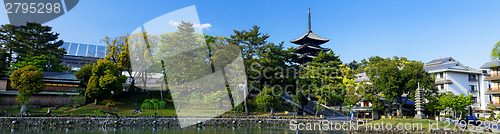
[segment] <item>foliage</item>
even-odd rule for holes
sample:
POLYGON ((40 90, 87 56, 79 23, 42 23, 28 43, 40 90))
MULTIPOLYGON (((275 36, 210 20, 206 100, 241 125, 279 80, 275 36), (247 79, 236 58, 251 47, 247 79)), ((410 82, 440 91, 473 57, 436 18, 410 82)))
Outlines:
POLYGON ((109 96, 111 91, 121 91, 122 87, 122 82, 123 84, 126 80, 126 76, 121 76, 121 73, 118 68, 113 62, 106 60, 98 60, 92 67, 92 74, 89 80, 86 91, 88 96, 91 98, 96 99, 100 99, 106 97, 104 96, 109 96))
POLYGON ((44 83, 43 83, 42 79, 44 76, 42 72, 38 70, 35 66, 30 65, 14 71, 13 71, 10 77, 12 87, 18 89, 19 94, 17 97, 17 99, 20 104, 24 104, 28 102, 32 94, 35 93, 43 91, 44 87, 44 83))
POLYGON ((373 84, 375 91, 379 92, 385 95, 387 102, 392 102, 394 101, 399 104, 399 115, 402 116, 402 108, 408 99, 403 99, 403 95, 407 95, 410 99, 414 99, 417 86, 419 83, 421 88, 425 89, 423 95, 424 98, 428 98, 428 97, 436 94, 438 92, 434 86, 434 77, 428 73, 423 69, 423 63, 416 61, 409 60, 405 58, 393 57, 392 59, 388 58, 372 57, 371 56, 369 66, 367 69, 368 73, 370 79, 373 84))
POLYGON ((461 112, 462 114, 467 113, 466 107, 472 105, 473 103, 472 99, 471 101, 472 95, 466 96, 462 95, 464 94, 456 95, 451 94, 453 93, 449 93, 441 96, 440 95, 439 101, 438 99, 440 105, 440 109, 443 109, 450 108, 454 111, 455 117, 459 116, 458 113, 461 112))
POLYGON ((281 106, 281 94, 278 88, 271 87, 264 87, 264 88, 257 97, 256 101, 256 105, 257 103, 259 109, 266 110, 270 108, 271 110, 271 114, 272 116, 274 112, 274 108, 281 106))
POLYGON ((8 68, 11 70, 15 70, 21 68, 25 66, 32 65, 36 67, 41 71, 49 71, 48 69, 49 61, 52 61, 52 63, 50 63, 53 67, 49 70, 52 72, 63 72, 66 68, 59 62, 54 63, 53 61, 57 61, 57 59, 55 55, 51 55, 50 60, 48 55, 33 56, 29 55, 22 61, 19 61, 15 63, 11 63, 11 67, 8 68))
POLYGON ((495 61, 496 61, 500 60, 500 41, 498 42, 497 42, 492 50, 491 55, 490 53, 490 58, 495 61))
POLYGON ((132 67, 130 58, 128 38, 129 36, 124 35, 126 36, 121 36, 117 38, 111 38, 106 36, 103 40, 107 45, 107 49, 106 52, 107 54, 104 59, 109 60, 116 64, 120 72, 125 71, 127 72, 132 80, 132 87, 135 83, 135 80, 133 76, 132 67))
POLYGON ((74 74, 76 78, 83 82, 87 85, 89 81, 91 76, 92 76, 92 65, 90 64, 86 64, 82 67, 76 72, 74 74))
POLYGON ((59 34, 52 32, 52 27, 46 26, 42 26, 41 24, 28 22, 26 25, 17 26, 8 24, 4 25, 0 28, 0 38, 1 48, 7 53, 6 58, 7 56, 6 65, 13 65, 13 69, 21 68, 27 65, 36 65, 40 70, 49 71, 61 72, 68 69, 61 64, 63 55, 67 52, 62 48, 58 48, 63 44, 63 41, 58 39, 59 34), (25 61, 27 62, 21 63, 17 63, 25 61), (17 56, 13 56, 14 53, 17 56))
POLYGON ((144 100, 144 101, 141 106, 141 109, 161 109, 166 107, 166 102, 164 101, 160 101, 157 99, 148 99, 144 100))

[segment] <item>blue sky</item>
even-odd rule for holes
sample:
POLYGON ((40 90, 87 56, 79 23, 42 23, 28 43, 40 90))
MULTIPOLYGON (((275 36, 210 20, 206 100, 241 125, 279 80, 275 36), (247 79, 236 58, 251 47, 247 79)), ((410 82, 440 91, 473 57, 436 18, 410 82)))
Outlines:
MULTIPOLYGON (((151 1, 142 2, 138 1, 116 0, 81 0, 76 7, 64 15, 45 24, 53 27, 53 31, 61 34, 60 39, 69 42, 73 42, 93 44, 102 44, 99 40, 106 36, 118 36, 131 32, 139 26, 157 17, 182 8, 195 5, 201 25, 205 24, 203 32, 209 35, 228 36, 232 34, 234 30, 248 30, 254 25, 261 26, 261 33, 267 33, 271 36, 268 41, 277 43, 283 41, 287 47, 296 46, 288 41, 303 35, 307 30, 307 10, 311 7, 312 19, 312 29, 316 34, 332 40, 323 46, 331 48, 340 56, 343 62, 357 61, 373 56, 391 57, 398 56, 421 61, 425 63, 433 59, 451 56, 466 65, 476 68, 490 60, 489 55, 494 44, 500 40, 500 1, 486 0, 478 1, 452 0, 420 0, 408 1, 371 0, 309 1, 273 1, 269 0, 257 1, 209 1, 205 0, 151 1)), ((8 24, 4 7, 0 7, 0 24, 8 24)), ((169 21, 164 24, 169 25, 169 21)))

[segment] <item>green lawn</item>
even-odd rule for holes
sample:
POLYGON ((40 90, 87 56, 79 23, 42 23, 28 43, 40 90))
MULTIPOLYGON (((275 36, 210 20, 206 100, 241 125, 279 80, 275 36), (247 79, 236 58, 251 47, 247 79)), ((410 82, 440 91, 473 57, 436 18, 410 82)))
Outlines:
MULTIPOLYGON (((114 107, 112 111, 120 116, 154 116, 155 110, 141 109, 141 105, 144 100, 153 98, 160 99, 159 93, 150 93, 148 94, 138 94, 119 96, 115 96, 113 100, 114 107), (140 113, 134 114, 132 110, 140 109, 143 111, 140 113)), ((96 105, 92 103, 82 106, 74 108, 72 107, 60 107, 54 110, 53 107, 31 108, 27 110, 31 114, 47 114, 47 109, 51 108, 52 115, 100 115, 98 116, 107 115, 103 112, 108 112, 109 108, 105 106, 112 101, 109 99, 104 99, 96 105)), ((211 104, 207 104, 202 101, 198 102, 194 102, 195 105, 189 106, 187 100, 182 100, 180 115, 187 109, 192 110, 197 110, 198 114, 195 116, 214 115, 217 111, 213 109, 218 105, 211 104)), ((173 103, 170 98, 164 97, 167 104, 165 109, 160 109, 156 110, 158 116, 176 116, 177 112, 173 103)), ((247 101, 250 115, 255 116, 269 116, 269 109, 265 110, 258 109, 257 105, 255 105, 255 100, 256 99, 252 98, 247 101)), ((234 116, 244 116, 244 113, 242 103, 236 110, 231 107, 227 107, 228 111, 223 115, 234 116)), ((292 107, 283 105, 274 109, 276 115, 286 116, 285 111, 293 112, 292 107)), ((3 110, 13 114, 19 113, 19 109, 11 109, 7 110, 3 110)), ((220 108, 218 112, 220 115, 225 110, 226 110, 227 105, 220 108)))

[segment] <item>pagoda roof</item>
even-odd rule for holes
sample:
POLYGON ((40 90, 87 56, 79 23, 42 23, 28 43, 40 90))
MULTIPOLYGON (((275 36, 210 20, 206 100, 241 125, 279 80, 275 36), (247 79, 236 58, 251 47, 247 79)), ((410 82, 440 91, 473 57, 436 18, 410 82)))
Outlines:
POLYGON ((300 47, 296 49, 296 53, 297 52, 299 53, 308 49, 310 50, 321 51, 328 51, 331 49, 329 48, 324 48, 319 46, 304 45, 300 46, 300 47))
POLYGON ((308 32, 296 39, 289 41, 292 43, 302 45, 307 44, 312 45, 316 45, 323 44, 329 41, 331 39, 327 39, 319 36, 314 33, 310 30, 308 32))

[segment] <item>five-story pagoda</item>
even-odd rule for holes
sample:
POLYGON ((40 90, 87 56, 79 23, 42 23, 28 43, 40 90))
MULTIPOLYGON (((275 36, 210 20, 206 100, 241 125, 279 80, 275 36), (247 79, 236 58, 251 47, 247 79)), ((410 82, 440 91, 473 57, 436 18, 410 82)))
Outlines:
POLYGON ((303 35, 296 39, 289 41, 292 43, 300 45, 302 45, 295 50, 298 54, 300 54, 299 58, 297 62, 303 66, 307 65, 308 62, 312 61, 313 58, 317 56, 320 51, 325 51, 325 52, 330 50, 330 48, 324 48, 320 46, 320 45, 325 43, 329 41, 329 39, 326 39, 315 34, 311 31, 311 21, 310 8, 308 14, 309 15, 308 22, 308 31, 303 35))

